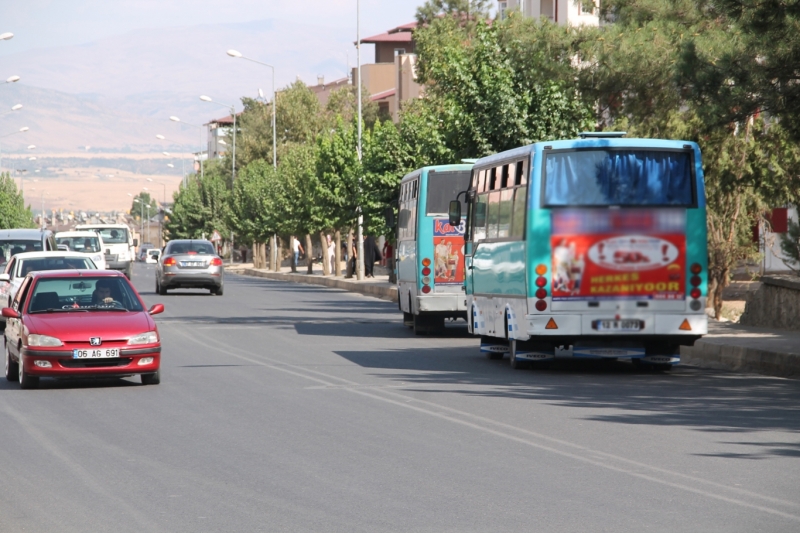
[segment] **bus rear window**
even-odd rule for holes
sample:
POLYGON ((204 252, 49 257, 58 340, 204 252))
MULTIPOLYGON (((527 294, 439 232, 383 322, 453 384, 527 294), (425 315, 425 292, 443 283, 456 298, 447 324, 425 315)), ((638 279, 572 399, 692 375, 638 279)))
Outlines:
POLYGON ((692 161, 691 152, 681 151, 631 150, 581 150, 547 153, 545 164, 545 181, 544 202, 546 207, 605 206, 680 206, 689 207, 694 205, 692 161))
MULTIPOLYGON (((428 216, 441 214, 447 215, 449 207, 449 202, 455 199, 460 192, 465 191, 469 188, 471 175, 471 171, 446 171, 440 172, 432 171, 428 174, 427 191, 427 200, 426 213, 428 216)), ((466 213, 466 206, 464 202, 464 195, 460 198, 462 205, 462 213, 466 213)))

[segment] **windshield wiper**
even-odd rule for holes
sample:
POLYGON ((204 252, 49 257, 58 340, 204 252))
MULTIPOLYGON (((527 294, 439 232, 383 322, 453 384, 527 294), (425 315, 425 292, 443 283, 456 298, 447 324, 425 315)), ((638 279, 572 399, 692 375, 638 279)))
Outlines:
POLYGON ((126 312, 130 310, 118 307, 103 307, 95 305, 90 307, 82 307, 81 310, 92 311, 119 311, 126 312))

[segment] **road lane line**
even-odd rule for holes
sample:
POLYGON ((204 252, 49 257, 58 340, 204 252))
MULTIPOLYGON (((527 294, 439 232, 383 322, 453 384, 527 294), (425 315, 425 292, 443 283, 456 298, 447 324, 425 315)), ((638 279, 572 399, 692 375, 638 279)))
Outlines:
POLYGON ((153 532, 162 530, 156 523, 151 521, 146 514, 131 505, 125 500, 115 495, 112 491, 108 491, 90 472, 77 461, 69 456, 58 446, 52 442, 43 432, 36 428, 11 406, 5 405, 2 409, 16 421, 30 436, 37 444, 54 457, 77 477, 89 489, 99 496, 107 499, 114 505, 124 510, 129 517, 136 521, 142 530, 153 532))
POLYGON ((790 507, 800 507, 800 504, 779 499, 681 473, 635 461, 626 458, 527 430, 514 426, 431 402, 407 396, 394 391, 384 390, 378 391, 384 396, 362 390, 362 384, 305 367, 277 360, 265 355, 238 347, 232 347, 212 338, 200 339, 176 328, 176 332, 188 339, 205 347, 215 343, 222 353, 262 366, 332 387, 340 386, 327 380, 333 380, 353 386, 343 390, 448 421, 559 455, 602 468, 618 472, 722 501, 772 514, 800 522, 800 516, 764 506, 662 479, 619 466, 615 466, 586 456, 572 453, 467 420, 463 420, 453 415, 472 419, 485 424, 490 424, 508 431, 513 431, 589 454, 596 454, 608 459, 635 467, 700 483, 724 490, 790 507), (418 406, 411 403, 421 404, 432 408, 418 406), (435 410, 448 411, 450 415, 435 410), (239 352, 246 355, 235 354, 234 350, 239 352), (396 396, 398 400, 385 396, 396 396), (321 377, 315 377, 308 374, 315 374, 321 377))

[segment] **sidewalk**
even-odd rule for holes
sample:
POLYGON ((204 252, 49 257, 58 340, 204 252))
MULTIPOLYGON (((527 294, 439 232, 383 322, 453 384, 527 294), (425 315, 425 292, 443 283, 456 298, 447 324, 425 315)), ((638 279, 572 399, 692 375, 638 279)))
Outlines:
POLYGON ((681 362, 709 368, 716 368, 786 377, 800 377, 800 332, 787 330, 748 327, 733 323, 723 323, 709 320, 709 334, 697 341, 693 347, 681 347, 681 362))
MULTIPOLYGON (((800 332, 742 326, 735 323, 709 320, 709 334, 696 342, 694 347, 681 347, 681 362, 707 368, 722 369, 785 377, 800 378, 800 332)), ((228 272, 269 279, 325 286, 377 297, 386 300, 397 302, 397 290, 394 284, 389 283, 387 274, 360 281, 331 276, 323 276, 321 266, 315 265, 312 276, 307 275, 305 266, 298 267, 298 272, 292 275, 290 267, 283 267, 279 273, 261 269, 254 269, 252 263, 225 265, 228 272)))
POLYGON ((291 273, 291 267, 282 267, 280 272, 275 272, 264 269, 254 269, 252 263, 235 263, 231 265, 226 265, 225 269, 229 272, 268 279, 310 284, 346 290, 380 298, 386 300, 396 302, 398 301, 396 285, 388 282, 388 275, 377 274, 378 266, 376 266, 376 274, 374 278, 369 278, 359 281, 354 277, 350 279, 333 276, 323 276, 321 265, 314 265, 312 276, 307 274, 307 267, 303 265, 298 267, 296 274, 291 273))

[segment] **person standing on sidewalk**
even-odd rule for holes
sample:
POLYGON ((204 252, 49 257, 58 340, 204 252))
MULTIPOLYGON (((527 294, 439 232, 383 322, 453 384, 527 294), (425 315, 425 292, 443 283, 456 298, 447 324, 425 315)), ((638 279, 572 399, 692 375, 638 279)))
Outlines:
POLYGON ((299 240, 294 236, 292 237, 293 255, 293 267, 297 267, 301 253, 305 253, 303 248, 299 240))
POLYGON ((333 242, 330 234, 326 235, 327 248, 328 262, 330 271, 333 276, 336 270, 335 267, 335 243, 333 242))
POLYGON ((364 254, 365 276, 368 277, 374 277, 373 271, 375 262, 381 260, 381 253, 373 236, 366 236, 364 239, 364 254))

